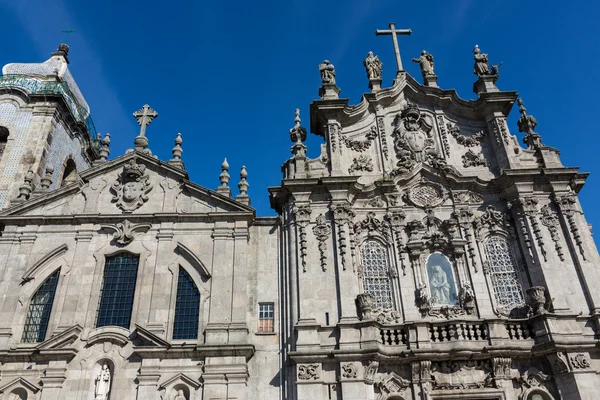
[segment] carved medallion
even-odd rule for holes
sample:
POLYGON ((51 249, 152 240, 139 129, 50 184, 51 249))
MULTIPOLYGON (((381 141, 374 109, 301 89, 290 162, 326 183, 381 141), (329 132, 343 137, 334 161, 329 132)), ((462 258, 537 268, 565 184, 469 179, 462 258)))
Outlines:
POLYGON ((440 205, 447 198, 447 191, 440 185, 429 182, 421 182, 408 190, 406 194, 406 200, 416 206, 421 207, 434 207, 440 205))
POLYGON ((120 209, 127 213, 129 213, 141 207, 149 198, 147 194, 151 191, 153 186, 149 181, 149 177, 146 171, 146 166, 142 164, 137 164, 136 159, 132 158, 123 168, 123 171, 118 177, 116 181, 112 184, 111 189, 114 195, 112 199, 120 209))

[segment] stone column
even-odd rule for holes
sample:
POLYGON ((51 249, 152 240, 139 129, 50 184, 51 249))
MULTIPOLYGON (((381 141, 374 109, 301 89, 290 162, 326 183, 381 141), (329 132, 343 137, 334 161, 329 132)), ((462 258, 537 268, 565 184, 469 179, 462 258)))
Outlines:
POLYGON ((161 376, 159 372, 159 368, 160 360, 152 358, 144 358, 141 362, 141 366, 137 378, 138 383, 137 390, 137 399, 142 400, 150 400, 158 398, 158 382, 161 376))
POLYGON ((228 327, 231 322, 232 308, 233 272, 233 249, 232 230, 228 223, 223 221, 217 221, 213 231, 213 263, 211 283, 211 291, 209 321, 206 328, 206 344, 224 344, 228 343, 228 327))
POLYGON ((231 323, 229 330, 229 343, 246 343, 248 340, 248 329, 246 321, 246 311, 248 307, 247 282, 248 276, 248 225, 247 221, 237 221, 233 234, 234 240, 234 263, 233 286, 232 314, 231 323))
POLYGON ((156 235, 157 241, 153 244, 157 247, 153 265, 147 267, 148 280, 144 282, 147 285, 141 293, 144 304, 140 308, 140 321, 146 321, 146 327, 156 334, 162 331, 166 331, 170 332, 169 327, 164 324, 172 324, 173 320, 172 310, 175 305, 171 305, 171 292, 173 289, 173 281, 177 279, 179 266, 173 262, 177 259, 175 254, 176 242, 174 239, 174 223, 170 222, 162 222, 156 235))

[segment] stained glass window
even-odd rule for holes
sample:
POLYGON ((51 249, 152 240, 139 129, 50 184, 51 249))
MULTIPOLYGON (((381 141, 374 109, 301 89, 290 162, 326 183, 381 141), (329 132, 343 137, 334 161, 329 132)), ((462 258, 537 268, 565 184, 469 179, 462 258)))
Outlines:
POLYGON ((120 326, 129 330, 130 325, 139 259, 137 255, 126 253, 122 253, 111 257, 107 258, 105 266, 96 323, 96 327, 109 326, 120 326))
POLYGON ((259 303, 259 318, 258 333, 267 333, 274 332, 274 303, 259 303))
POLYGON ((180 266, 179 271, 174 323, 173 339, 197 339, 198 335, 200 296, 199 290, 189 274, 180 266))
POLYGON ((58 281, 59 279, 59 270, 57 270, 44 282, 33 296, 30 303, 25 325, 22 341, 28 343, 41 342, 45 340, 47 330, 58 281))
POLYGON ((436 188, 430 185, 425 184, 421 184, 411 189, 409 193, 410 198, 412 202, 419 206, 434 206, 442 202, 443 198, 442 193, 436 188))
POLYGON ((370 294, 373 298, 375 307, 380 308, 393 308, 389 275, 389 270, 387 252, 385 248, 377 241, 370 240, 365 242, 361 248, 360 255, 361 263, 363 270, 363 278, 364 292, 370 294))
POLYGON ((507 239, 501 236, 496 235, 489 238, 485 243, 485 251, 489 265, 489 272, 497 306, 507 308, 522 305, 524 302, 523 292, 516 273, 516 265, 507 239))

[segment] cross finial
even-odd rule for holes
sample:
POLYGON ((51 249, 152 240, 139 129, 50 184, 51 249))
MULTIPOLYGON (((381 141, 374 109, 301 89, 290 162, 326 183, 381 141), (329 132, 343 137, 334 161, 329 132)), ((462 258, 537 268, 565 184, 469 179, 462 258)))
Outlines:
POLYGON ((397 37, 397 35, 409 35, 412 33, 411 29, 401 29, 397 30, 395 27, 395 23, 389 23, 389 30, 382 30, 376 29, 376 36, 387 35, 391 35, 392 37, 396 59, 397 64, 398 72, 403 71, 402 61, 401 60, 399 47, 397 37))
POLYGON ((134 143, 136 151, 148 151, 146 149, 148 145, 148 140, 145 135, 147 126, 150 125, 154 118, 158 117, 158 113, 151 108, 147 103, 142 108, 134 113, 133 114, 137 121, 140 126, 140 131, 139 135, 135 138, 134 143))

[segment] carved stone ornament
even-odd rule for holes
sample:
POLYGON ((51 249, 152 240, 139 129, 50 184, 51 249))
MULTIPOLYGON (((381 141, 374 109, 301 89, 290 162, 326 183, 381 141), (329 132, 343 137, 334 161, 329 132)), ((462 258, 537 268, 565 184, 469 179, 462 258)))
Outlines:
POLYGON ((454 137, 458 144, 467 147, 473 147, 481 144, 485 136, 484 131, 478 132, 470 136, 466 136, 459 133, 461 129, 457 126, 447 122, 447 128, 449 133, 454 137))
POLYGON ((541 210, 541 219, 542 225, 546 226, 548 229, 552 239, 555 244, 555 248, 558 255, 561 261, 565 260, 564 254, 562 246, 562 241, 559 233, 560 225, 558 217, 556 213, 551 209, 549 205, 544 205, 541 210))
POLYGON ((512 359, 508 357, 496 357, 492 358, 492 362, 494 377, 496 380, 496 384, 498 385, 497 379, 511 379, 511 371, 512 359))
POLYGON ((297 366, 298 374, 298 380, 318 380, 320 376, 320 368, 319 364, 300 364, 297 366))
POLYGON ((422 315, 426 315, 430 310, 434 302, 434 301, 430 296, 426 285, 420 285, 415 292, 415 304, 419 309, 422 315))
POLYGON ((356 301, 360 320, 366 320, 371 319, 381 324, 396 324, 401 322, 401 316, 399 312, 390 308, 374 308, 374 301, 372 295, 367 293, 358 294, 356 301))
POLYGON ((386 206, 386 204, 384 200, 383 200, 381 196, 376 196, 369 200, 367 203, 370 207, 378 208, 382 208, 386 206))
POLYGON ((397 159, 397 169, 392 171, 391 175, 396 176, 407 172, 414 168, 417 164, 425 162, 433 167, 445 171, 449 168, 444 160, 439 157, 436 152, 432 132, 432 126, 421 114, 421 112, 415 104, 408 102, 401 114, 396 117, 395 124, 395 128, 393 132, 394 140, 394 147, 397 159))
POLYGON ((529 299, 528 304, 533 310, 536 315, 542 314, 546 312, 544 306, 546 301, 545 294, 545 288, 542 286, 534 286, 527 289, 526 291, 528 295, 529 299))
POLYGON ((475 296, 473 289, 469 283, 463 283, 460 289, 459 294, 459 305, 466 310, 468 314, 472 314, 474 310, 474 306, 475 296))
POLYGON ((565 353, 561 352, 557 352, 555 353, 551 353, 546 356, 550 364, 554 374, 559 374, 564 373, 569 371, 569 367, 565 353))
POLYGON ((351 363, 345 363, 341 364, 342 373, 342 377, 347 379, 356 378, 358 374, 358 369, 355 363, 349 362, 351 363))
POLYGON ((361 171, 372 172, 374 168, 373 165, 372 160, 371 158, 364 155, 360 155, 358 158, 354 158, 351 166, 349 167, 348 172, 350 174, 354 173, 356 171, 361 171))
POLYGON ((463 167, 467 168, 470 167, 481 167, 479 166, 488 167, 488 162, 482 153, 476 153, 469 149, 461 158, 462 158, 463 167))
POLYGON ((410 385, 410 381, 403 378, 394 372, 389 373, 380 375, 375 382, 375 386, 380 393, 379 399, 386 400, 396 394, 403 393, 410 385))
POLYGON ((586 354, 582 353, 578 353, 576 354, 570 355, 569 359, 570 361, 571 366, 575 369, 586 369, 591 367, 590 363, 586 354))
POLYGON ((310 221, 311 210, 310 205, 306 204, 303 204, 295 206, 292 209, 292 213, 294 216, 298 231, 299 235, 300 249, 300 254, 303 272, 306 272, 307 239, 306 236, 306 227, 310 221))
POLYGON ((377 136, 377 127, 373 124, 370 129, 365 136, 365 140, 355 140, 349 139, 343 136, 342 139, 347 148, 351 149, 351 150, 359 152, 363 152, 369 149, 374 140, 377 136))
POLYGON ((448 319, 446 320, 454 319, 460 317, 466 316, 468 314, 466 310, 459 306, 451 306, 445 305, 438 308, 431 308, 427 310, 425 315, 439 319, 448 319))
POLYGON ((435 207, 443 203, 448 198, 449 194, 448 190, 443 186, 436 183, 430 182, 423 180, 412 187, 405 193, 405 200, 411 204, 420 207, 435 207))
POLYGON ((467 361, 445 361, 433 363, 432 370, 432 374, 434 378, 433 387, 434 390, 471 389, 479 389, 489 387, 493 387, 492 371, 488 360, 484 361, 469 360, 467 361))
POLYGON ((134 233, 138 231, 146 231, 151 228, 151 224, 134 224, 130 223, 126 218, 122 223, 101 225, 102 229, 114 230, 113 239, 118 243, 122 245, 126 245, 133 241, 134 237, 134 233))
POLYGON ((545 383, 550 380, 550 377, 537 369, 535 367, 531 367, 520 376, 518 380, 521 385, 522 392, 519 396, 519 400, 527 400, 531 399, 530 394, 536 393, 543 392, 548 395, 546 398, 552 398, 546 388, 545 383))
POLYGON ((362 293, 357 296, 357 306, 359 313, 359 318, 362 320, 369 319, 371 315, 371 311, 372 311, 374 307, 374 303, 373 296, 368 293, 362 293))
POLYGON ((137 163, 134 157, 123 168, 123 170, 111 187, 114 195, 112 199, 120 209, 127 213, 129 213, 141 207, 149 198, 148 193, 152 190, 153 186, 150 182, 145 165, 137 163))
POLYGON ((357 234, 359 234, 365 230, 372 234, 372 233, 377 231, 383 233, 387 226, 387 222, 383 222, 377 218, 375 212, 368 212, 366 218, 361 221, 356 223, 354 229, 357 234))
POLYGON ((453 191, 452 193, 453 197, 453 201, 458 204, 478 204, 483 203, 484 199, 482 195, 472 191, 467 190, 465 191, 453 191))
POLYGON ((320 214, 316 220, 316 224, 313 228, 313 232, 318 241, 318 245, 320 256, 320 263, 323 271, 326 271, 327 267, 327 241, 331 235, 331 225, 327 221, 324 215, 320 214))
POLYGON ((486 229, 492 232, 505 229, 507 223, 506 218, 506 214, 498 210, 492 205, 488 205, 485 212, 474 221, 475 225, 476 234, 476 238, 480 238, 481 230, 486 229))
POLYGON ((365 384, 373 384, 375 380, 375 374, 377 373, 379 365, 379 362, 375 360, 371 360, 365 369, 364 380, 365 384))

